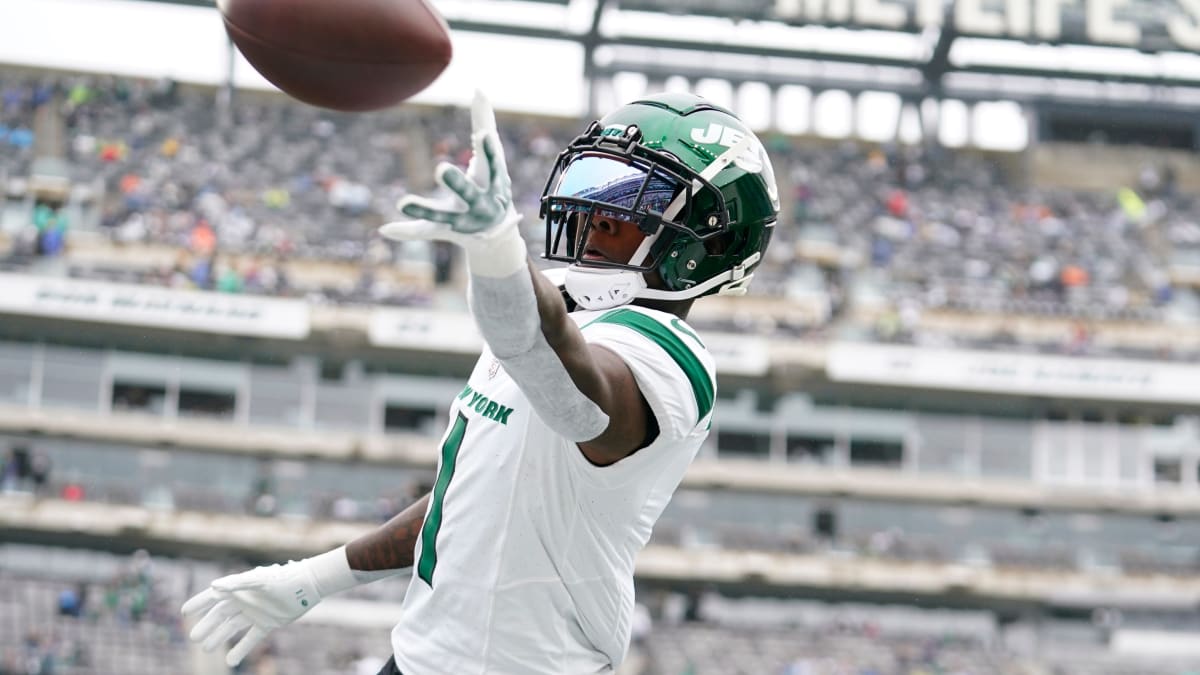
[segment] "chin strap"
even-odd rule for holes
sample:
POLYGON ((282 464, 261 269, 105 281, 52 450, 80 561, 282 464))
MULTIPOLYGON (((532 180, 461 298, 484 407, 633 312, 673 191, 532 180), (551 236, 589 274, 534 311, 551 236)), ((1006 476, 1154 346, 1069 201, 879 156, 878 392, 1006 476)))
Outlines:
POLYGON ((564 286, 567 292, 580 308, 588 310, 609 309, 627 304, 644 293, 647 289, 646 283, 643 273, 625 270, 588 268, 578 266, 573 264, 566 268, 564 286))
MULTIPOLYGON (((628 270, 591 268, 573 264, 568 267, 565 276, 565 289, 580 308, 591 310, 609 309, 627 304, 638 298, 661 300, 683 300, 697 297, 726 282, 742 282, 720 290, 717 294, 730 295, 744 295, 752 276, 744 271, 758 261, 762 254, 757 252, 733 268, 689 289, 674 291, 648 289, 643 272, 628 270)), ((701 180, 710 181, 751 147, 751 135, 746 135, 727 149, 701 172, 698 179, 694 178, 691 193, 702 188, 701 180)), ((645 238, 627 263, 632 265, 641 264, 665 228, 660 225, 658 231, 645 238)), ((687 191, 681 191, 662 213, 663 220, 673 220, 686 204, 687 191)))
POLYGON ((646 288, 637 296, 641 298, 660 300, 684 300, 698 297, 723 284, 728 284, 719 290, 716 294, 730 296, 745 295, 754 274, 746 271, 761 259, 761 252, 756 252, 732 268, 691 288, 677 291, 670 291, 646 288))
POLYGON ((745 271, 761 259, 761 252, 756 252, 738 265, 702 283, 688 289, 673 291, 647 288, 643 274, 636 271, 584 268, 572 265, 564 269, 562 284, 581 309, 596 310, 615 308, 629 303, 638 298, 658 300, 687 300, 706 294, 714 288, 724 285, 717 293, 718 295, 735 296, 745 295, 754 275, 745 271))

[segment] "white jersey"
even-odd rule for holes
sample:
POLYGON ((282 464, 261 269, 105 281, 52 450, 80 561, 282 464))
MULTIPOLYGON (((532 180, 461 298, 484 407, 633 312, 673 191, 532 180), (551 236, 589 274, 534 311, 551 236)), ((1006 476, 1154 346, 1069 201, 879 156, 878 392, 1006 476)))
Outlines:
POLYGON ((653 443, 612 465, 601 468, 589 462, 576 445, 553 433, 531 408, 523 393, 486 348, 450 411, 450 426, 442 442, 437 477, 415 553, 414 573, 392 641, 398 669, 406 675, 577 675, 611 672, 623 660, 629 642, 634 605, 633 562, 708 433, 715 392, 713 359, 690 328, 676 316, 638 307, 571 313, 588 342, 610 348, 629 365, 661 428, 653 443))

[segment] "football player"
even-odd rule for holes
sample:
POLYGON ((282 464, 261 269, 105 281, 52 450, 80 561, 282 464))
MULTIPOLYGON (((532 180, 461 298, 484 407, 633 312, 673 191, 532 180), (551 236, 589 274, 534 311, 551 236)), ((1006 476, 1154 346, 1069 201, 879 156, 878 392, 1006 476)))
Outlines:
POLYGON ((779 207, 771 165, 757 137, 731 112, 689 94, 661 94, 627 104, 591 125, 560 154, 542 195, 540 214, 546 226, 545 258, 567 263, 560 286, 534 268, 520 235, 511 186, 490 103, 477 94, 472 111, 474 156, 465 171, 444 163, 436 176, 453 197, 442 202, 408 195, 398 205, 408 220, 384 225, 380 233, 391 239, 439 239, 459 244, 467 256, 470 309, 487 346, 451 408, 433 490, 387 523, 340 548, 303 560, 219 578, 183 606, 185 614, 201 615, 190 636, 211 650, 246 630, 226 658, 235 665, 271 631, 295 620, 329 594, 414 568, 399 623, 392 632, 393 655, 382 673, 412 675, 570 675, 613 672, 628 649, 634 604, 634 560, 710 430, 716 385, 713 360, 685 319, 694 299, 708 294, 743 294, 771 237, 779 207))

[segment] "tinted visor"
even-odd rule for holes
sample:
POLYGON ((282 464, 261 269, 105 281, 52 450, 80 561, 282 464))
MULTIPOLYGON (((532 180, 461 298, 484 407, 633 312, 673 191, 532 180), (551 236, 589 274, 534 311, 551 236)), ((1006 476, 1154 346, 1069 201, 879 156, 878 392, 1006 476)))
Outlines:
POLYGON ((595 212, 601 215, 637 221, 636 215, 650 213, 663 213, 681 188, 679 179, 660 172, 651 172, 636 165, 603 156, 584 155, 571 162, 564 170, 550 193, 550 197, 565 197, 567 200, 553 200, 551 210, 566 210, 582 204, 571 204, 575 199, 595 203, 595 212))
MULTIPOLYGON (((543 212, 548 228, 546 258, 581 263, 581 243, 586 240, 595 218, 610 218, 633 223, 647 236, 656 234, 663 225, 674 226, 663 220, 663 214, 688 184, 683 178, 657 166, 605 155, 584 153, 560 166, 556 175, 552 176, 543 199, 543 212)), ((588 261, 587 265, 623 267, 629 269, 649 269, 643 265, 625 266, 620 264, 588 261)), ((690 201, 682 197, 676 214, 670 214, 677 218, 685 213, 690 201)))
POLYGON ((560 155, 543 192, 540 213, 546 224, 545 258, 589 266, 648 271, 660 263, 678 235, 702 241, 727 232, 730 216, 721 190, 669 153, 650 149, 638 143, 608 142, 594 124, 587 136, 578 139, 560 155), (583 246, 598 218, 613 218, 633 223, 649 237, 654 237, 649 258, 639 264, 583 259, 583 246))

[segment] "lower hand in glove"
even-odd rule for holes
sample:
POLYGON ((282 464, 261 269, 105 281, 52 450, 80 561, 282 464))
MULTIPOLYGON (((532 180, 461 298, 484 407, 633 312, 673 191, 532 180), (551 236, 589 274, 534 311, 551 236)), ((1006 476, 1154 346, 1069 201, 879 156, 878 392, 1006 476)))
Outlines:
POLYGON ((226 655, 226 663, 231 667, 236 666, 272 631, 296 620, 319 602, 322 597, 314 574, 307 560, 255 569, 214 580, 208 588, 189 599, 180 610, 186 615, 204 615, 190 632, 189 639, 201 643, 206 651, 213 651, 242 630, 249 629, 241 639, 226 655))

